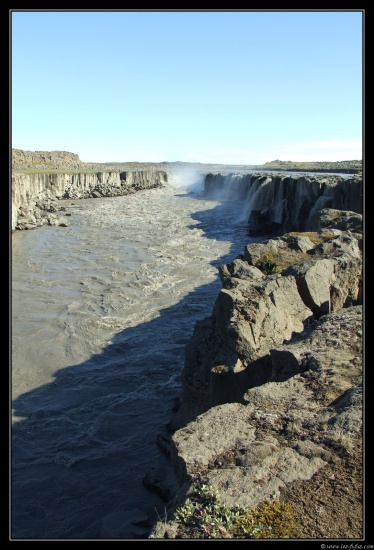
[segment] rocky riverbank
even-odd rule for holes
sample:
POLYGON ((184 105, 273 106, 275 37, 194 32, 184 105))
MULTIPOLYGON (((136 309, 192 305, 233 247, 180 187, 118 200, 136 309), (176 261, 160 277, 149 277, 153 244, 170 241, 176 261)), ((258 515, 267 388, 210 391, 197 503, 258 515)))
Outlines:
MULTIPOLYGON (((164 519, 153 528, 149 538, 236 538, 216 505, 217 518, 207 520, 207 500, 196 503, 196 495, 207 487, 220 498, 227 511, 252 510, 269 502, 287 505, 292 512, 293 538, 363 538, 362 414, 362 230, 357 223, 361 215, 345 213, 346 230, 338 229, 337 211, 323 210, 315 220, 317 231, 306 234, 288 234, 247 246, 242 255, 221 268, 222 288, 210 317, 197 323, 193 336, 186 348, 186 359, 182 379, 181 406, 169 425, 170 434, 159 436, 158 442, 168 455, 179 482, 179 489, 168 503, 164 519), (218 533, 209 525, 214 521, 221 526, 218 533)), ((154 489, 167 488, 167 480, 155 475, 154 489)), ((247 538, 261 538, 261 531, 247 532, 247 538)), ((264 536, 271 536, 271 525, 264 536)))
POLYGON ((77 154, 63 151, 44 152, 40 151, 27 151, 12 149, 12 207, 11 230, 33 229, 46 224, 65 227, 69 225, 67 218, 70 214, 65 211, 58 203, 59 199, 73 199, 111 197, 127 195, 141 190, 160 187, 168 181, 169 173, 163 169, 162 164, 141 163, 99 164, 82 162, 77 154))

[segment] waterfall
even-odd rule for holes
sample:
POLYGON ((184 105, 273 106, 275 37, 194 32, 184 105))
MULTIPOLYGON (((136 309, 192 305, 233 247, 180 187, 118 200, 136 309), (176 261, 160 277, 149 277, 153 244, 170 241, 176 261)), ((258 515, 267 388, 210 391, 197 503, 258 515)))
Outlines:
POLYGON ((210 174, 206 174, 204 186, 205 192, 208 196, 220 201, 236 200, 241 201, 241 205, 238 209, 238 220, 248 222, 250 234, 292 231, 305 231, 309 229, 311 216, 317 211, 324 208, 334 208, 341 209, 342 204, 349 210, 360 212, 356 194, 352 192, 353 184, 342 176, 303 175, 255 174, 210 174))

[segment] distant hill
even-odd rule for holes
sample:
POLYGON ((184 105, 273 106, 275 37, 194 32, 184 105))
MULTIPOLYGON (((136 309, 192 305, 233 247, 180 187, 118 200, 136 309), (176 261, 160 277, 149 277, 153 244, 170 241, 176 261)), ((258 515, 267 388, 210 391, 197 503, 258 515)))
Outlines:
POLYGON ((328 162, 298 162, 290 161, 272 160, 274 161, 267 162, 261 165, 261 169, 281 170, 290 171, 304 171, 327 172, 338 172, 353 173, 362 172, 362 160, 352 160, 328 162))

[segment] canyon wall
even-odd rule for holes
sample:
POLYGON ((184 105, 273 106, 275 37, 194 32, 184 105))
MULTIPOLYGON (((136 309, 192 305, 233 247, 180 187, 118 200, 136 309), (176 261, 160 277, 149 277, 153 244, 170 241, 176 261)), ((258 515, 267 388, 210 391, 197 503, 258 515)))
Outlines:
POLYGON ((44 172, 27 174, 22 172, 12 173, 12 206, 11 229, 30 229, 47 223, 52 224, 56 222, 56 213, 60 209, 57 203, 58 199, 73 199, 107 197, 125 195, 140 190, 162 186, 168 179, 168 174, 162 171, 154 170, 138 171, 118 171, 87 173, 81 172, 72 174, 66 173, 48 173, 44 172))
POLYGON ((363 210, 363 184, 362 177, 356 176, 349 179, 330 175, 296 176, 264 174, 231 174, 225 175, 208 173, 205 178, 204 187, 205 194, 213 198, 225 200, 230 199, 243 200, 243 217, 248 220, 250 233, 254 234, 281 233, 289 231, 309 231, 311 226, 313 215, 321 209, 329 208, 350 211, 362 214, 363 210))

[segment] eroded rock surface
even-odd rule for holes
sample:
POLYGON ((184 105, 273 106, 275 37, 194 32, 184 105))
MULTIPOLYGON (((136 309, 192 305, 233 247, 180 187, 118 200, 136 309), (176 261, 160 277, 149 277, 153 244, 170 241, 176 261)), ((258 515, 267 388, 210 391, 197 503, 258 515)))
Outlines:
MULTIPOLYGON (((197 323, 192 337, 186 348, 185 365, 182 378, 184 398, 183 412, 185 421, 190 421, 213 406, 227 402, 242 402, 244 391, 269 380, 272 372, 270 350, 293 339, 304 331, 310 323, 324 315, 362 302, 362 254, 358 241, 353 235, 340 232, 336 235, 330 234, 327 242, 319 242, 315 233, 315 244, 305 235, 295 239, 295 235, 279 237, 247 246, 242 257, 220 269, 223 287, 218 296, 211 316, 197 323), (268 270, 281 272, 268 275, 268 270)), ((317 237, 323 241, 323 234, 317 237)))
MULTIPOLYGON (((185 496, 191 483, 203 483, 209 485, 220 494, 222 502, 231 507, 238 506, 251 509, 267 498, 279 498, 287 488, 310 480, 324 467, 334 468, 344 456, 360 445, 362 437, 362 305, 345 308, 322 317, 291 342, 271 349, 271 376, 267 383, 248 389, 244 396, 244 403, 227 403, 213 407, 174 433, 171 438, 171 457, 173 466, 185 496)), ((160 523, 155 526, 150 536, 157 538, 176 535, 178 530, 171 520, 170 526, 160 523)), ((183 503, 183 492, 172 504, 172 509, 183 503)))
POLYGON ((352 464, 359 465, 362 451, 362 335, 363 331, 362 292, 362 245, 360 227, 355 224, 356 234, 328 226, 329 213, 324 210, 321 214, 323 229, 318 233, 285 235, 247 246, 243 255, 221 268, 222 288, 210 317, 197 323, 192 337, 186 348, 186 357, 183 375, 183 400, 179 415, 179 427, 172 434, 167 448, 180 488, 169 503, 168 520, 154 525, 149 538, 188 538, 188 530, 172 516, 176 508, 182 506, 191 489, 203 483, 219 493, 223 503, 231 507, 255 508, 263 499, 292 499, 292 495, 305 495, 308 487, 326 488, 326 500, 322 491, 313 515, 306 515, 298 501, 294 503, 300 518, 306 518, 304 533, 315 533, 319 537, 362 537, 362 472, 355 466, 350 482, 349 473, 352 464), (323 514, 325 507, 335 516, 343 519, 333 528, 326 517, 319 527, 316 515, 323 514), (352 498, 342 496, 342 483, 351 483, 352 498), (334 483, 338 501, 334 501, 334 483), (348 511, 354 505, 354 514, 348 511))

